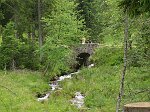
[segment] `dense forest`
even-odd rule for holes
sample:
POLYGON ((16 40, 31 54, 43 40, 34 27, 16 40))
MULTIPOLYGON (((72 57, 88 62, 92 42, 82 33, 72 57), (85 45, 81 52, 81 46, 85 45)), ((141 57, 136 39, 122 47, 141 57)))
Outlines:
POLYGON ((0 87, 0 112, 116 112, 122 112, 125 104, 137 102, 150 102, 150 41, 150 0, 1 0, 0 5, 0 87), (80 49, 81 53, 77 53, 76 49, 80 49), (84 45, 87 47, 82 51, 84 45), (91 47, 92 45, 96 45, 96 47, 91 47))

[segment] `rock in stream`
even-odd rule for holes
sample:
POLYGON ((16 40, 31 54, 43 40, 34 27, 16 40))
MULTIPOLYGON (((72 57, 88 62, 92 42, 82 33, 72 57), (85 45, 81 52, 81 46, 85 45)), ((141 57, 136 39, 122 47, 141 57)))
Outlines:
POLYGON ((80 108, 84 106, 84 99, 85 97, 80 93, 82 92, 77 92, 76 91, 75 96, 72 100, 69 101, 71 101, 73 105, 78 106, 76 107, 80 108))

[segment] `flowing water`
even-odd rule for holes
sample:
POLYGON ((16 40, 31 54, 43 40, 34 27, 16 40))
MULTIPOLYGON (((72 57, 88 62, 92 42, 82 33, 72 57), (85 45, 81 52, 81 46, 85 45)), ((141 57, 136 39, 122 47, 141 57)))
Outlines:
POLYGON ((69 101, 71 101, 73 105, 75 105, 79 108, 83 107, 84 105, 84 97, 85 99, 84 94, 83 96, 80 92, 76 92, 75 95, 75 97, 71 100, 69 101))
MULTIPOLYGON (((52 82, 48 85, 51 87, 51 91, 46 94, 42 97, 40 97, 36 100, 42 102, 46 100, 48 100, 48 98, 49 98, 52 91, 64 89, 59 87, 59 82, 60 82, 66 79, 70 79, 73 77, 71 76, 77 74, 81 71, 77 70, 79 71, 75 72, 65 75, 58 77, 59 78, 53 81, 50 81, 52 82)), ((73 105, 77 106, 77 108, 80 108, 84 106, 84 100, 85 96, 82 94, 80 93, 82 92, 76 92, 74 98, 70 100, 73 105)), ((94 64, 91 64, 87 67, 90 68, 94 66, 94 64)))

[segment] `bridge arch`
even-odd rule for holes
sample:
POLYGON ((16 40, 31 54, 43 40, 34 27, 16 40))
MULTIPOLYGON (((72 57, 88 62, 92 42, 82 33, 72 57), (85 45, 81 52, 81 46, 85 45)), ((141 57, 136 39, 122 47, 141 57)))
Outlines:
POLYGON ((83 53, 78 54, 76 58, 77 64, 76 69, 78 69, 82 67, 83 66, 88 66, 89 64, 89 58, 91 54, 90 54, 86 52, 81 52, 83 53))
POLYGON ((94 53, 94 49, 98 47, 100 45, 97 43, 86 43, 82 44, 77 45, 79 46, 75 46, 73 47, 74 55, 73 56, 77 63, 74 65, 74 68, 77 70, 81 68, 82 66, 86 66, 90 65, 90 62, 89 57, 94 53))

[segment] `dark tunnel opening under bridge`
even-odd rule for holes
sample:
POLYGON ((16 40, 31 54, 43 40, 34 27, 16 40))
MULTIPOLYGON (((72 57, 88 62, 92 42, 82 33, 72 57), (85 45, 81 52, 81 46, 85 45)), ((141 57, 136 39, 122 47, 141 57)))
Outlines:
POLYGON ((90 55, 91 54, 87 53, 83 52, 85 53, 81 53, 77 55, 76 59, 77 63, 76 68, 77 70, 84 66, 88 66, 89 64, 89 59, 90 55))

